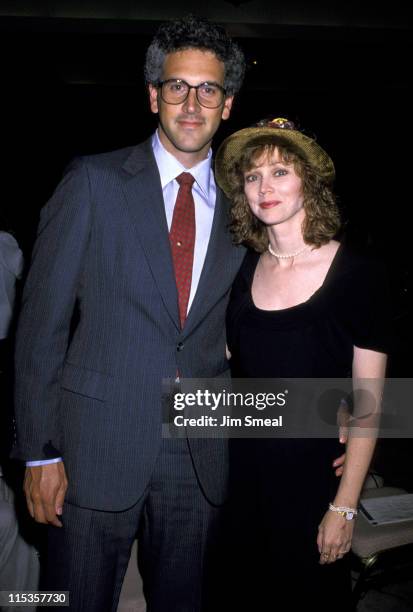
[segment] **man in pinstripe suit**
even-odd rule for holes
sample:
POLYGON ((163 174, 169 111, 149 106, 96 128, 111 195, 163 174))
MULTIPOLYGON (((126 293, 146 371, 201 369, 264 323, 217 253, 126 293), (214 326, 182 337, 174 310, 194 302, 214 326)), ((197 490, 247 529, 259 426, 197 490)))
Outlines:
POLYGON ((115 610, 134 537, 139 536, 140 565, 149 612, 195 612, 205 609, 205 583, 211 549, 219 528, 219 507, 225 498, 226 448, 219 440, 161 440, 160 379, 175 376, 177 370, 187 377, 216 377, 226 371, 224 317, 230 286, 243 257, 243 251, 232 246, 227 230, 227 202, 212 177, 210 144, 221 120, 229 118, 233 97, 241 85, 244 68, 243 55, 219 27, 192 17, 162 26, 147 52, 146 70, 151 110, 159 115, 158 130, 149 141, 131 148, 81 159, 72 164, 42 214, 31 267, 26 284, 18 332, 16 360, 16 416, 19 436, 16 455, 27 462, 25 489, 30 513, 38 522, 48 524, 48 557, 43 588, 70 591, 71 609, 86 612, 115 610), (184 327, 180 326, 176 285, 168 235, 178 188, 176 177, 185 170, 195 178, 192 191, 195 204, 196 234, 189 309, 184 327), (207 100, 211 93, 219 97, 219 106, 212 108, 207 100), (76 310, 78 322, 73 330, 73 315, 76 310))

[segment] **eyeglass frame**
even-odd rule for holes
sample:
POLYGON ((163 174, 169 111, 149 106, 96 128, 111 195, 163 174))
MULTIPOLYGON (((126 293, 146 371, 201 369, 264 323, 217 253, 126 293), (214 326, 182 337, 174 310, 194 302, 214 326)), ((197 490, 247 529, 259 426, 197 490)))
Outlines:
POLYGON ((219 84, 215 82, 210 82, 208 81, 202 82, 195 86, 193 86, 188 83, 183 79, 175 78, 171 78, 158 82, 156 86, 160 91, 161 99, 167 104, 176 105, 183 104, 188 99, 191 89, 195 89, 196 93, 196 98, 198 102, 203 108, 214 109, 219 108, 224 102, 226 97, 226 89, 219 84), (171 82, 176 82, 184 84, 188 87, 188 91, 185 97, 182 101, 176 102, 167 102, 163 96, 162 91, 163 85, 171 82), (222 92, 223 98, 222 102, 216 106, 206 106, 199 100, 198 91, 200 87, 206 85, 210 85, 218 88, 222 92))

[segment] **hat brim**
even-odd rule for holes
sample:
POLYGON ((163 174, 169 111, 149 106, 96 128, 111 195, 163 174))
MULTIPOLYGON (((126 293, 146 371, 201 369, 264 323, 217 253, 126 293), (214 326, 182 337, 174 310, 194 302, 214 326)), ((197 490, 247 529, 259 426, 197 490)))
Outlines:
POLYGON ((335 170, 333 162, 329 156, 316 141, 295 130, 266 127, 250 127, 236 132, 223 141, 215 156, 215 178, 217 183, 229 198, 233 190, 230 179, 230 171, 240 159, 244 150, 247 145, 253 146, 255 141, 259 144, 261 137, 273 137, 274 141, 290 143, 297 149, 313 168, 318 175, 330 184, 335 178, 335 170))

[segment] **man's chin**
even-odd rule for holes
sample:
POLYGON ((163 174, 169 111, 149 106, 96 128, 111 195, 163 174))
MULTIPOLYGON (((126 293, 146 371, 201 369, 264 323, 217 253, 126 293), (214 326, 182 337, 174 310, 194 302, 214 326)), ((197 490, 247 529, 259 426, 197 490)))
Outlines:
POLYGON ((212 137, 209 139, 200 141, 197 139, 177 139, 171 140, 171 144, 178 150, 185 153, 198 153, 204 149, 210 147, 212 141, 212 137))
POLYGON ((175 145, 175 148, 179 151, 185 153, 191 154, 192 153, 198 153, 207 148, 209 149, 211 140, 207 143, 203 144, 200 146, 183 146, 175 145))
POLYGON ((160 134, 162 144, 172 155, 175 151, 186 154, 198 154, 204 150, 208 150, 212 141, 212 135, 210 138, 200 139, 199 136, 191 138, 191 136, 187 134, 183 137, 168 133, 163 130, 160 134))

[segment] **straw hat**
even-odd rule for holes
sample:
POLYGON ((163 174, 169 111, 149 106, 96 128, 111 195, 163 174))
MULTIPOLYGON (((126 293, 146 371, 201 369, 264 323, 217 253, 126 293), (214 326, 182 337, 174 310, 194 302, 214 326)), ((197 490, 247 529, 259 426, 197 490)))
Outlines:
POLYGON ((319 175, 327 182, 332 182, 335 176, 334 164, 329 156, 316 141, 296 129, 293 123, 287 119, 277 118, 271 121, 265 120, 261 121, 253 127, 246 128, 236 132, 227 138, 218 149, 215 159, 215 177, 218 184, 228 197, 231 193, 231 183, 229 179, 229 170, 239 160, 247 144, 254 146, 256 140, 258 145, 261 137, 273 136, 289 144, 293 144, 319 175))

